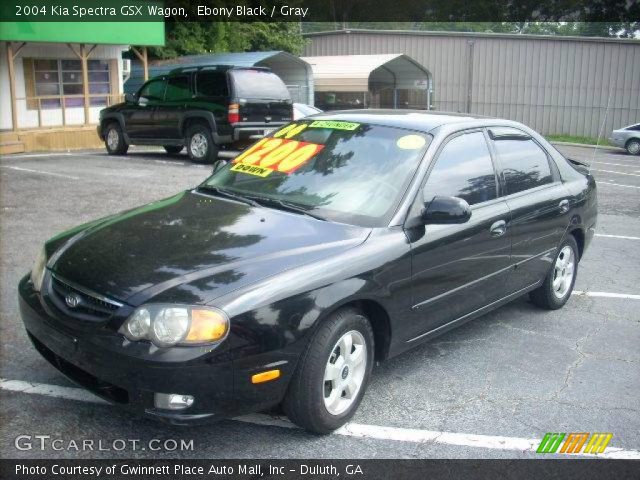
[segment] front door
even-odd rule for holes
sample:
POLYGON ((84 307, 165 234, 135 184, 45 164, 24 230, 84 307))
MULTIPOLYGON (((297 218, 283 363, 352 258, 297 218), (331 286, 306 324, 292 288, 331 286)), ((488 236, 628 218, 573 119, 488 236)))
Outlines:
POLYGON ((505 201, 499 197, 497 177, 487 143, 486 134, 481 130, 458 133, 447 141, 437 156, 424 187, 424 201, 432 200, 434 196, 454 196, 466 200, 472 208, 471 219, 465 223, 454 225, 427 225, 423 231, 407 233, 412 242, 413 324, 405 340, 411 340, 487 305, 503 297, 510 263, 511 233, 508 228, 509 209, 505 201))
POLYGON ((146 83, 140 90, 137 97, 137 103, 127 104, 127 106, 122 112, 124 116, 126 134, 132 138, 148 138, 154 136, 153 115, 157 104, 163 101, 166 81, 163 78, 151 80, 146 83))

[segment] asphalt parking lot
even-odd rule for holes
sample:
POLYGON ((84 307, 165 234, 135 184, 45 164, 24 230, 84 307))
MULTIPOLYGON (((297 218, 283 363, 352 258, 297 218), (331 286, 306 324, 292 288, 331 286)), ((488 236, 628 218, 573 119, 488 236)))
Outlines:
MULTIPOLYGON (((17 281, 30 269, 43 240, 74 225, 155 200, 198 184, 209 174, 209 167, 190 164, 185 156, 168 156, 160 151, 132 149, 126 157, 109 157, 101 151, 6 156, 0 159, 0 399, 0 455, 4 458, 124 458, 153 456, 198 458, 536 458, 535 447, 546 432, 613 432, 608 455, 640 459, 640 255, 640 159, 612 149, 600 149, 591 168, 599 184, 600 213, 596 238, 580 264, 575 294, 563 310, 548 312, 535 308, 526 297, 374 368, 372 381, 352 424, 329 436, 312 436, 275 416, 257 415, 201 427, 179 428, 137 418, 77 389, 42 358, 29 343, 17 311, 17 281), (46 435, 63 440, 60 451, 48 443, 42 451, 37 443, 30 451, 15 448, 18 435, 46 435), (193 450, 143 450, 151 439, 193 440, 193 450), (75 451, 63 448, 70 440, 101 439, 106 450, 75 451), (117 439, 139 439, 140 450, 113 448, 117 439)), ((593 160, 592 148, 560 146, 564 154, 588 162, 593 160)))

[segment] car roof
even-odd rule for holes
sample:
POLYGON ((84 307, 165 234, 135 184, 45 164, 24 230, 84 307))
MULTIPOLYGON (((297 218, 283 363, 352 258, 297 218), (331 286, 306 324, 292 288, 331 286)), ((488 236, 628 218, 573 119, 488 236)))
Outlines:
POLYGON ((361 123, 368 123, 386 126, 411 129, 428 132, 443 125, 468 123, 476 122, 481 119, 489 119, 494 118, 479 115, 455 113, 451 112, 438 112, 419 110, 364 109, 357 110, 327 111, 313 116, 315 120, 329 119, 361 123))

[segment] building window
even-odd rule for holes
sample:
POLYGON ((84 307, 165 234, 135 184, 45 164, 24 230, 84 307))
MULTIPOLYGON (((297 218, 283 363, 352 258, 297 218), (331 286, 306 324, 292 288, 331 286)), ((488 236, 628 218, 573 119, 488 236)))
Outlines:
MULTIPOLYGON (((27 91, 33 91, 37 97, 41 97, 40 104, 42 109, 61 108, 61 96, 64 97, 65 107, 84 107, 82 69, 80 60, 68 59, 61 60, 47 59, 33 59, 33 88, 27 87, 27 91)), ((107 106, 107 97, 111 92, 110 72, 108 60, 88 60, 88 78, 89 82, 90 106, 107 106)), ((29 101, 30 108, 32 108, 34 101, 29 101)), ((29 81, 25 71, 25 78, 29 81)))

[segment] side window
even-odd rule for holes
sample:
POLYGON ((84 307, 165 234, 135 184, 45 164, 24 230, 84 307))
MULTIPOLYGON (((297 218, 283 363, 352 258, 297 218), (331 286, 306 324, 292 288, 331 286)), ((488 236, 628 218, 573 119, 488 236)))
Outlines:
POLYGON ((547 155, 532 139, 522 140, 503 139, 494 141, 496 149, 505 178, 507 194, 513 194, 547 184, 552 183, 553 179, 547 155))
POLYGON ((203 96, 228 96, 227 76, 225 72, 208 71, 204 70, 197 73, 196 82, 197 93, 203 96))
POLYGON ((440 153, 426 183, 424 190, 424 200, 429 201, 436 196, 452 196, 464 199, 471 205, 491 200, 497 198, 497 189, 495 173, 484 134, 480 132, 474 132, 455 137, 446 144, 440 153))
POLYGON ((139 94, 139 98, 144 98, 148 100, 162 100, 164 97, 165 81, 161 79, 153 80, 144 85, 141 90, 139 94))
POLYGON ((170 77, 167 82, 167 86, 165 96, 165 100, 170 101, 175 101, 180 100, 187 99, 191 97, 190 86, 190 75, 179 75, 181 76, 170 77))

